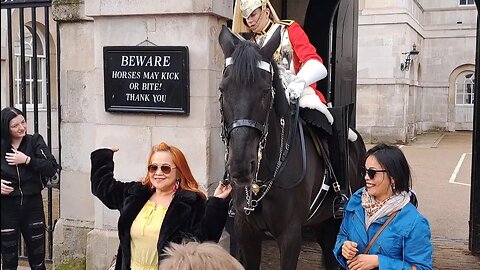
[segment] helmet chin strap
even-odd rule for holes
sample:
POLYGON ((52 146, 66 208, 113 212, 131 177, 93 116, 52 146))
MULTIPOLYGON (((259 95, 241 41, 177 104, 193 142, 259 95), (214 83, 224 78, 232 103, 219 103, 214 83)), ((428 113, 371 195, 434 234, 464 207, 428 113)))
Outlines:
MULTIPOLYGON (((259 33, 262 31, 258 31, 259 25, 259 23, 263 18, 265 14, 265 10, 266 8, 262 6, 262 8, 261 13, 259 17, 255 23, 255 25, 254 23, 255 28, 251 30, 255 33, 259 33)), ((261 30, 263 30, 262 28, 261 30)))

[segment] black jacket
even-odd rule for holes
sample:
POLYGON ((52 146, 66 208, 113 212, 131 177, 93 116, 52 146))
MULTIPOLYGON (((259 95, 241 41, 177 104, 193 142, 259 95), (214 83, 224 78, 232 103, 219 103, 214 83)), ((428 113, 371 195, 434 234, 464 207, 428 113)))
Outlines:
MULTIPOLYGON (((92 193, 97 197, 110 209, 116 209, 120 211, 120 216, 118 222, 118 232, 120 243, 115 270, 129 270, 131 258, 130 242, 131 240, 130 229, 134 220, 154 191, 138 182, 120 182, 115 180, 113 174, 114 167, 113 152, 109 149, 98 149, 91 153, 91 183, 92 193)), ((161 227, 157 247, 159 262, 162 258, 163 249, 171 242, 180 243, 185 239, 195 239, 199 241, 218 241, 220 237, 226 222, 228 207, 228 200, 212 197, 207 201, 194 192, 178 189, 168 208, 161 227)))
POLYGON ((44 184, 41 179, 41 175, 48 177, 54 176, 59 167, 54 157, 40 134, 26 134, 23 138, 19 146, 18 150, 30 157, 31 159, 28 165, 24 164, 16 165, 8 165, 6 159, 5 160, 6 153, 13 153, 11 144, 2 140, 1 145, 1 179, 3 179, 11 182, 10 186, 12 186, 15 190, 6 196, 15 196, 39 194, 44 187, 44 184))

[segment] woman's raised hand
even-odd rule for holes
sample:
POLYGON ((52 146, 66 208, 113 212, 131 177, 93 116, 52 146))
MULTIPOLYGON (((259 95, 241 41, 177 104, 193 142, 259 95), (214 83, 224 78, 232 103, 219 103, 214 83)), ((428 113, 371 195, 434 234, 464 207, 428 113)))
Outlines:
POLYGON ((114 153, 119 151, 119 149, 120 148, 116 147, 103 146, 96 149, 97 150, 104 149, 108 149, 114 152, 114 153))
POLYGON ((219 184, 215 190, 214 195, 214 197, 220 198, 224 199, 228 197, 228 196, 232 190, 232 188, 230 184, 226 185, 222 184, 222 183, 220 180, 219 184))

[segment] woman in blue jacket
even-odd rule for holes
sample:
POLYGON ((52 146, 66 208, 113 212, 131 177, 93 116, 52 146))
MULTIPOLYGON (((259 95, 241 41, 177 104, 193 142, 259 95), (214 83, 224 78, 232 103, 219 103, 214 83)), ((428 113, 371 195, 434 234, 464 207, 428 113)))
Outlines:
POLYGON ((390 269, 394 270, 403 269, 432 269, 432 257, 433 247, 430 239, 431 235, 429 224, 426 218, 419 213, 415 206, 410 203, 409 193, 411 185, 411 177, 409 165, 402 151, 396 146, 384 144, 379 144, 368 151, 363 172, 367 185, 352 195, 345 209, 345 215, 339 232, 334 250, 334 254, 341 265, 345 268, 355 270, 374 269, 378 268, 382 270, 390 269), (374 236, 391 215, 398 212, 386 227, 373 244, 367 254, 363 252, 374 236))

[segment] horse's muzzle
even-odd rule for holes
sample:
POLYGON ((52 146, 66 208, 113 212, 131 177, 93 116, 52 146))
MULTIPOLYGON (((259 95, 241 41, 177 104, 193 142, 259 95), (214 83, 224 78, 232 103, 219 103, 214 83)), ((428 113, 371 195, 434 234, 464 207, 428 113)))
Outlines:
POLYGON ((239 162, 231 162, 233 163, 228 165, 228 169, 230 176, 231 180, 237 185, 241 187, 251 185, 251 184, 253 180, 256 176, 257 165, 255 160, 250 161, 252 162, 246 162, 248 163, 243 162, 243 164, 239 162))

